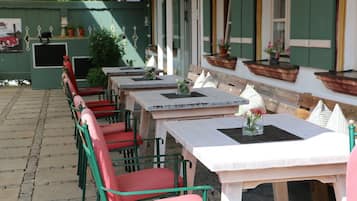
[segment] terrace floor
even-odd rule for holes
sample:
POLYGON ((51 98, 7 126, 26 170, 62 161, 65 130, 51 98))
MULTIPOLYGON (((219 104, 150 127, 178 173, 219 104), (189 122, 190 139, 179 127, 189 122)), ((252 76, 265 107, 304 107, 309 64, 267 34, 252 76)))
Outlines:
MULTIPOLYGON (((73 122, 62 90, 33 90, 27 87, 21 87, 15 88, 5 87, 0 89, 0 201, 74 201, 81 200, 81 191, 77 185, 76 167, 77 159, 77 151, 75 147, 73 135, 73 122)), ((220 200, 220 186, 217 177, 206 169, 200 164, 197 173, 197 184, 210 184, 216 189, 209 195, 209 200, 220 200)), ((273 201, 272 189, 270 184, 265 184, 260 186, 255 189, 246 191, 243 195, 243 201, 273 201)), ((289 195, 291 201, 310 201, 310 196, 309 186, 302 182, 289 183, 289 195)), ((93 183, 89 180, 87 190, 87 200, 95 200, 95 192, 93 183)))

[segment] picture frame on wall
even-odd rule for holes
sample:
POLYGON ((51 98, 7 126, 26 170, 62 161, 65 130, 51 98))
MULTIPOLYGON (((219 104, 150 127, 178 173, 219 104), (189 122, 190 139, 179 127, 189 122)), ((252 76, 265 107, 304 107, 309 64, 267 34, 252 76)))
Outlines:
POLYGON ((22 38, 21 36, 22 34, 22 23, 21 18, 0 18, 0 53, 23 52, 22 38))

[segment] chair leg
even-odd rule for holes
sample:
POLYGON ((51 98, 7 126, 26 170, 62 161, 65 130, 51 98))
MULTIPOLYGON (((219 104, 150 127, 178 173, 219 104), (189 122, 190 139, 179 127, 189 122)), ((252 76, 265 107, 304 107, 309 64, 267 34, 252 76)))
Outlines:
POLYGON ((86 191, 86 185, 87 179, 86 181, 87 171, 87 162, 86 157, 83 157, 84 164, 82 165, 84 166, 83 170, 82 174, 83 172, 82 185, 82 201, 85 201, 86 191))

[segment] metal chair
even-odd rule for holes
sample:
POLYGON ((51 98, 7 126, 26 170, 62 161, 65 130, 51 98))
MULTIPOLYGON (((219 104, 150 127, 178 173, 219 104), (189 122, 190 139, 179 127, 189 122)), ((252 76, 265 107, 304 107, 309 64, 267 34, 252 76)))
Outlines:
MULTIPOLYGON (((97 200, 104 201, 133 201, 172 195, 176 196, 180 192, 185 192, 191 190, 203 190, 203 199, 207 200, 207 190, 213 189, 209 186, 185 187, 182 186, 186 186, 186 161, 184 161, 180 155, 165 156, 165 161, 156 161, 156 163, 165 163, 172 158, 174 163, 174 171, 167 168, 153 168, 141 170, 134 172, 116 175, 114 170, 113 163, 111 159, 102 133, 97 124, 93 114, 89 109, 84 109, 82 113, 82 124, 76 124, 80 131, 80 135, 82 139, 82 143, 83 149, 87 157, 97 189, 97 200), (182 166, 183 177, 179 177, 179 167, 182 166)), ((170 198, 165 201, 177 201, 182 200, 201 201, 201 197, 196 195, 185 195, 174 198, 170 198)), ((135 161, 139 163, 140 158, 136 158, 135 161)), ((114 161, 114 163, 121 162, 119 161, 114 161)))
MULTIPOLYGON (((357 183, 357 149, 353 149, 351 153, 347 164, 346 179, 346 195, 347 201, 353 201, 357 200, 357 193, 356 189, 357 183)), ((350 129, 352 129, 352 126, 350 126, 350 129)))

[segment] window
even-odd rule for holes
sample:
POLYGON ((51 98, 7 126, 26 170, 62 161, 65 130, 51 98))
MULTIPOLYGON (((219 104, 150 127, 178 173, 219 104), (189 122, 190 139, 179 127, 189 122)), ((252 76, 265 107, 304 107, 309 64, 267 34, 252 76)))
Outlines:
POLYGON ((290 26, 289 17, 289 2, 290 4, 289 0, 272 0, 272 30, 271 41, 274 42, 279 41, 283 44, 283 49, 287 49, 289 46, 288 41, 289 43, 289 24, 290 26))

